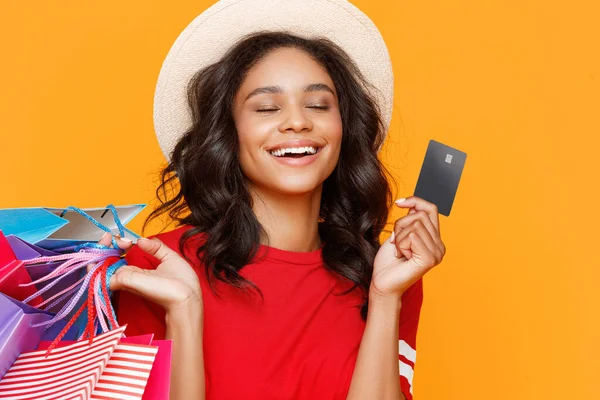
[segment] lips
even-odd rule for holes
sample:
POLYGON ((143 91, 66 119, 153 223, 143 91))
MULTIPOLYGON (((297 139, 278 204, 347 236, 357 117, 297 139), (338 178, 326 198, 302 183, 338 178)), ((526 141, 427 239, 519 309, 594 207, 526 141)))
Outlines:
POLYGON ((282 156, 278 157, 274 155, 269 152, 269 156, 279 163, 279 164, 291 167, 299 167, 306 166, 311 164, 321 155, 322 151, 322 147, 319 147, 316 153, 311 155, 306 155, 299 157, 290 157, 282 156))
POLYGON ((271 147, 267 148, 267 151, 270 152, 277 150, 284 149, 308 147, 312 147, 318 150, 325 145, 312 140, 304 139, 297 139, 295 140, 290 140, 279 143, 271 147))

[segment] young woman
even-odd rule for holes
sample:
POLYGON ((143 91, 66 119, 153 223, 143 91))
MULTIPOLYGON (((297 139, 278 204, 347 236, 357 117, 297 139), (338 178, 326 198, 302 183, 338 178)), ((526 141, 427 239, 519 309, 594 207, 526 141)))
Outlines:
MULTIPOLYGON (((167 156, 170 161, 162 175, 162 204, 150 217, 167 214, 182 226, 151 239, 141 239, 136 246, 119 242, 127 251, 128 266, 121 268, 111 281, 111 290, 120 290, 117 305, 119 323, 127 325, 127 334, 155 333, 155 337, 174 339, 171 399, 411 399, 417 325, 422 298, 422 276, 441 261, 446 250, 440 236, 437 210, 433 204, 413 196, 396 203, 410 212, 395 222, 392 234, 381 246, 379 240, 392 205, 390 191, 384 170, 377 157, 389 121, 382 116, 381 101, 369 88, 371 83, 353 57, 334 41, 286 32, 248 32, 216 60, 199 69, 187 87, 191 127, 180 135, 167 156)), ((247 1, 249 8, 266 2, 247 1)), ((351 18, 341 11, 337 18, 351 18)))

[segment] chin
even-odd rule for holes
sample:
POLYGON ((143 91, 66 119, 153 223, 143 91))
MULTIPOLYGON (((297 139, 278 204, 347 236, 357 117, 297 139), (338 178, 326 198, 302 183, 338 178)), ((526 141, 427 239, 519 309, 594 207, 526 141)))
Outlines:
POLYGON ((272 181, 270 185, 267 185, 268 188, 279 193, 292 196, 295 195, 302 195, 314 192, 320 189, 323 181, 316 179, 307 179, 307 177, 298 177, 290 176, 284 177, 280 176, 272 181))

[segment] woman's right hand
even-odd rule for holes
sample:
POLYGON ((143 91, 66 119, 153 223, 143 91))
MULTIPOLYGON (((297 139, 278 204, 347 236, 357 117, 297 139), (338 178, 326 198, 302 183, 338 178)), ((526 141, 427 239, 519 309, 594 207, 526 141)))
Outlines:
MULTIPOLYGON (((199 307, 202 311, 202 293, 197 275, 189 263, 178 254, 156 238, 148 239, 141 238, 137 240, 137 245, 141 250, 158 259, 160 263, 156 269, 144 269, 131 265, 120 267, 110 279, 110 290, 124 290, 135 294, 162 306, 168 314, 186 307, 199 307)), ((131 242, 121 239, 117 239, 118 246, 126 251, 132 246, 131 242)), ((111 235, 107 235, 98 242, 108 247, 111 243, 111 235)))

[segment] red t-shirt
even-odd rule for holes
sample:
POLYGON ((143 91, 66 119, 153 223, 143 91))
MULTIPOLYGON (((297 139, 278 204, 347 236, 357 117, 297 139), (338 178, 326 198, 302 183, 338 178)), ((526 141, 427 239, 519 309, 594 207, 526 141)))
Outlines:
MULTIPOLYGON (((261 245, 256 259, 240 270, 240 274, 257 285, 264 295, 264 301, 257 295, 250 295, 213 278, 218 297, 211 290, 200 262, 191 263, 200 280, 204 305, 204 358, 207 400, 264 400, 287 399, 325 400, 346 399, 365 325, 360 315, 361 296, 358 289, 341 297, 339 293, 351 286, 349 282, 329 272, 323 265, 320 250, 309 252, 292 252, 261 245)), ((420 280, 403 294, 399 331, 399 350, 400 382, 402 390, 408 400, 412 399, 412 381, 416 352, 416 334, 422 299, 422 281, 420 280)), ((165 338, 164 310, 159 306, 127 292, 120 292, 117 301, 118 319, 121 324, 128 324, 127 335, 154 333, 157 339, 165 338)), ((158 261, 135 247, 126 256, 128 264, 147 269, 157 268, 158 261)), ((156 236, 178 253, 179 238, 190 226, 185 226, 156 236)))

